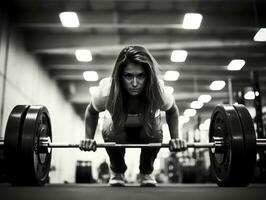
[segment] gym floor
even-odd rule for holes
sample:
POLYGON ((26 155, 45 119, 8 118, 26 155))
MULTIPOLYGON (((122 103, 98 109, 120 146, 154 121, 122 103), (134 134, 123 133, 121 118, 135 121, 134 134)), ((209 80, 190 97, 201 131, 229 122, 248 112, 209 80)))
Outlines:
POLYGON ((90 184, 66 184, 62 185, 51 184, 44 187, 13 187, 9 185, 0 185, 1 200, 9 200, 13 199, 20 200, 45 200, 49 199, 64 200, 111 200, 145 200, 149 199, 156 200, 167 200, 180 199, 189 200, 193 199, 202 200, 218 200, 223 199, 227 200, 232 199, 251 200, 265 200, 266 194, 266 184, 251 185, 245 188, 222 188, 218 187, 214 184, 175 184, 159 185, 154 188, 144 188, 137 185, 128 185, 125 187, 109 187, 108 185, 90 184))

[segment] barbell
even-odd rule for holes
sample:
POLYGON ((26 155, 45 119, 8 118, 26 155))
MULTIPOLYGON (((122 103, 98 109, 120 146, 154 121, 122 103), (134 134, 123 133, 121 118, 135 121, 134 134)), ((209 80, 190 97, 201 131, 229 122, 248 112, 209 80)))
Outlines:
MULTIPOLYGON (((81 144, 52 143, 52 130, 48 109, 44 106, 17 105, 13 109, 10 114, 6 125, 5 138, 0 140, 0 147, 4 152, 4 158, 8 176, 12 185, 26 185, 43 186, 47 181, 49 176, 49 172, 53 148, 79 148, 81 144)), ((212 113, 209 132, 209 143, 187 143, 187 148, 209 148, 212 171, 216 181, 219 186, 246 186, 250 183, 253 176, 256 163, 256 152, 257 148, 266 148, 266 139, 257 139, 256 136, 252 119, 246 107, 242 105, 217 105, 212 113)), ((137 144, 118 144, 110 142, 108 143, 101 143, 97 144, 97 148, 169 148, 169 144, 163 143, 137 144)))

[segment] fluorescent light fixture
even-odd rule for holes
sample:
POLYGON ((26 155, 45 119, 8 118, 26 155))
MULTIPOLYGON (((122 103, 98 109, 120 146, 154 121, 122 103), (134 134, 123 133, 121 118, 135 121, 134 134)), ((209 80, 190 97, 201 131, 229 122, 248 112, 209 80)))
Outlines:
POLYGON ((209 86, 211 90, 217 90, 215 91, 222 90, 225 86, 225 81, 219 80, 215 81, 214 81, 209 85, 211 86, 209 86))
POLYGON ((247 100, 254 100, 255 98, 255 93, 253 91, 249 91, 245 93, 244 98, 247 100))
POLYGON ((74 12, 61 12, 59 15, 60 20, 63 26, 66 27, 72 28, 79 27, 80 23, 79 25, 79 20, 77 14, 74 12))
POLYGON ((202 102, 198 101, 193 101, 190 105, 190 107, 194 109, 198 109, 202 108, 203 104, 202 102))
POLYGON ((183 116, 179 116, 179 122, 180 124, 184 124, 188 122, 189 122, 190 118, 187 116, 181 115, 183 116))
POLYGON ((198 98, 198 102, 199 101, 203 103, 207 103, 210 102, 211 98, 212 99, 211 95, 206 94, 202 94, 204 95, 200 95, 198 98))
POLYGON ((170 58, 172 62, 184 62, 186 60, 188 52, 187 54, 187 51, 183 50, 173 50, 171 56, 171 58, 170 58))
POLYGON ((183 28, 186 29, 199 29, 199 28, 201 24, 202 18, 203 18, 201 14, 197 13, 186 13, 183 20, 183 28))
POLYGON ((83 71, 83 76, 86 81, 97 81, 98 79, 98 73, 95 71, 85 71, 84 73, 83 71))
POLYGON ((191 117, 195 116, 197 112, 196 111, 195 109, 187 109, 184 111, 184 115, 190 117, 191 117))
POLYGON ((94 95, 95 93, 98 89, 98 87, 97 86, 93 86, 89 88, 89 91, 91 95, 94 95))
POLYGON ((254 39, 254 41, 262 42, 266 41, 266 28, 260 28, 258 32, 256 34, 253 39, 254 39))
POLYGON ((75 55, 77 60, 81 62, 88 62, 92 61, 92 56, 90 50, 86 49, 78 49, 77 51, 76 49, 75 55))
POLYGON ((165 89, 167 93, 173 94, 174 90, 174 88, 170 86, 165 86, 164 89, 165 89))
POLYGON ((231 61, 227 67, 228 70, 232 71, 236 71, 241 70, 241 69, 245 64, 245 60, 241 59, 235 59, 231 61))
POLYGON ((177 71, 166 71, 165 75, 164 76, 164 80, 169 81, 176 81, 179 77, 179 72, 177 71))

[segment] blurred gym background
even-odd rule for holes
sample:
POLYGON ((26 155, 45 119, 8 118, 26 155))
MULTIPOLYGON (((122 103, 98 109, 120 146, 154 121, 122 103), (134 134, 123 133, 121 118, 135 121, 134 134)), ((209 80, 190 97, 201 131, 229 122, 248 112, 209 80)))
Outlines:
MULTIPOLYGON (((18 104, 46 105, 51 117, 54 142, 77 143, 85 136, 84 112, 99 81, 111 74, 117 54, 124 47, 132 44, 143 45, 154 55, 161 68, 161 77, 168 89, 172 91, 180 112, 180 136, 188 142, 208 142, 208 131, 212 109, 218 104, 241 103, 247 106, 253 118, 258 137, 265 138, 266 88, 266 0, 17 0, 15 1, 1 1, 0 24, 0 136, 4 137, 7 119, 13 107, 18 104)), ((99 183, 106 182, 109 176, 109 161, 105 150, 99 149, 94 153, 86 153, 73 149, 54 149, 49 183, 99 183)), ((207 149, 193 149, 180 153, 171 153, 166 149, 161 149, 155 162, 155 174, 159 183, 205 183, 212 182, 207 149)), ((127 170, 126 175, 127 181, 133 183, 137 180, 140 149, 128 149, 126 155, 127 170)), ((265 152, 259 152, 257 159, 257 167, 254 177, 254 182, 266 181, 265 152)), ((102 142, 101 131, 104 113, 101 113, 95 137, 97 142, 102 142)), ((170 138, 168 128, 163 117, 164 142, 168 142, 170 138)), ((1 182, 5 181, 5 176, 1 174, 1 182)))

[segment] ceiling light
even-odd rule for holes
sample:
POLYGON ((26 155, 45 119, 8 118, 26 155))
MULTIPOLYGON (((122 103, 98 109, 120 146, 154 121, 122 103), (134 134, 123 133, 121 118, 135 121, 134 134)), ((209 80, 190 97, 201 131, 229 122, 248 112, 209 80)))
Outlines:
POLYGON ((209 85, 211 86, 209 86, 211 90, 222 90, 225 86, 225 81, 219 80, 218 81, 214 81, 209 85))
POLYGON ((74 12, 61 12, 59 15, 60 20, 63 26, 65 27, 74 28, 79 26, 79 20, 77 14, 74 12))
POLYGON ((86 81, 97 81, 98 79, 98 73, 95 71, 85 71, 84 73, 83 71, 83 76, 86 81))
POLYGON ((89 88, 89 91, 91 95, 94 95, 98 88, 97 86, 93 86, 89 88))
POLYGON ((186 52, 188 51, 182 50, 173 50, 171 56, 171 58, 170 58, 172 62, 184 62, 186 59, 188 53, 186 52))
POLYGON ((227 67, 228 70, 232 71, 236 71, 241 70, 241 69, 245 64, 245 60, 241 59, 235 59, 231 61, 227 67))
POLYGON ((210 102, 211 98, 212 99, 211 95, 203 94, 204 95, 200 95, 198 98, 198 102, 199 101, 203 103, 207 103, 210 102))
POLYGON ((197 112, 196 111, 195 109, 187 109, 184 111, 184 115, 190 117, 191 117, 195 116, 197 112))
POLYGON ((176 81, 179 77, 179 72, 175 71, 166 71, 165 75, 164 76, 164 80, 169 81, 176 81))
POLYGON ((81 62, 88 62, 92 61, 92 56, 90 50, 86 49, 78 49, 77 51, 76 49, 75 55, 77 60, 81 62))
POLYGON ((258 42, 262 41, 266 41, 266 28, 260 28, 258 32, 256 34, 253 39, 255 40, 253 41, 260 41, 258 42))
POLYGON ((249 91, 245 93, 244 98, 247 100, 254 100, 255 98, 255 93, 253 91, 249 91))
POLYGON ((189 13, 185 14, 183 21, 183 28, 186 29, 199 29, 199 28, 201 24, 202 18, 203 18, 201 14, 197 13, 189 13))
POLYGON ((190 105, 190 107, 194 109, 198 109, 202 108, 203 104, 202 102, 198 101, 193 101, 190 105))

